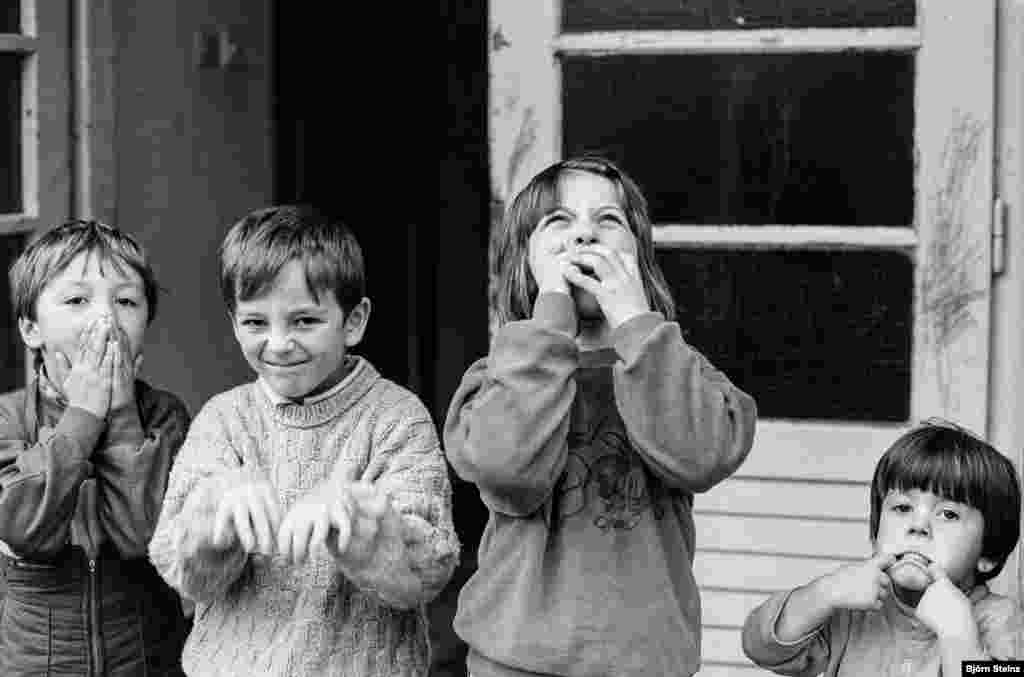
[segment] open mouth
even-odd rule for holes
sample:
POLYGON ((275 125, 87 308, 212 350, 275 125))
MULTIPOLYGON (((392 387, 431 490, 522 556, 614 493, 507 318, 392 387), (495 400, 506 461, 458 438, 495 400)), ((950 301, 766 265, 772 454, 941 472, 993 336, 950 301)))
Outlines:
POLYGON ((931 563, 931 559, 915 551, 908 551, 897 555, 897 561, 900 562, 912 563, 926 569, 931 563))
POLYGON ((593 268, 586 264, 577 264, 578 269, 582 274, 595 280, 599 280, 593 268))

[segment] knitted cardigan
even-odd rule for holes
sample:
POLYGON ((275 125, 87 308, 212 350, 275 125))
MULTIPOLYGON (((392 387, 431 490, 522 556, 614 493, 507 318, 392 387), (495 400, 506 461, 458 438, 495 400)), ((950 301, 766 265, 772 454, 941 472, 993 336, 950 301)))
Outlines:
POLYGON ((160 574, 186 597, 196 601, 195 625, 184 652, 183 664, 189 676, 302 677, 321 674, 339 677, 426 676, 428 660, 425 604, 440 592, 457 564, 459 545, 451 519, 451 488, 433 421, 420 400, 411 392, 381 377, 366 359, 356 358, 355 366, 337 393, 310 404, 273 403, 259 381, 240 386, 212 398, 196 417, 173 468, 162 511, 149 553, 160 574), (212 524, 219 498, 228 489, 261 477, 276 486, 284 512, 305 494, 349 481, 368 481, 387 492, 392 508, 383 518, 372 556, 357 567, 324 555, 295 566, 279 556, 246 555, 237 545, 224 551, 211 547, 212 524))

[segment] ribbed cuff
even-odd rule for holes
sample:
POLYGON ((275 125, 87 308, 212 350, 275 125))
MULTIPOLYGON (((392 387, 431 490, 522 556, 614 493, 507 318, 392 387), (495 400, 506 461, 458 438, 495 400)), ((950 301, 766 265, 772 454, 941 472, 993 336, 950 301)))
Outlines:
POLYGON ((612 345, 624 362, 629 363, 639 354, 643 344, 653 331, 664 322, 664 316, 658 312, 651 311, 637 315, 618 326, 613 330, 610 338, 612 345))
POLYGON ((575 337, 577 330, 577 320, 574 301, 570 295, 559 292, 545 292, 538 295, 533 307, 533 319, 543 326, 575 337))

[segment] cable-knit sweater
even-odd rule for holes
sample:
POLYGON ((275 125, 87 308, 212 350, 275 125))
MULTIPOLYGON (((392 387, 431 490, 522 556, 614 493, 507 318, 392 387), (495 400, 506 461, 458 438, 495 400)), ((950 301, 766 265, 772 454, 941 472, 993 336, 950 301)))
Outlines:
POLYGON ((337 393, 307 405, 272 401, 258 380, 213 397, 196 417, 173 469, 149 555, 169 584, 197 603, 194 628, 184 651, 183 664, 189 676, 300 677, 326 674, 333 677, 422 676, 427 674, 428 654, 425 606, 446 584, 457 562, 459 546, 451 518, 451 490, 435 427, 426 408, 413 393, 381 377, 368 361, 359 357, 337 393), (322 491, 328 482, 367 481, 387 491, 393 509, 383 519, 372 556, 356 568, 322 555, 295 566, 279 556, 246 555, 238 545, 222 551, 211 547, 212 526, 219 499, 226 489, 258 477, 276 486, 283 511, 311 491, 322 491))

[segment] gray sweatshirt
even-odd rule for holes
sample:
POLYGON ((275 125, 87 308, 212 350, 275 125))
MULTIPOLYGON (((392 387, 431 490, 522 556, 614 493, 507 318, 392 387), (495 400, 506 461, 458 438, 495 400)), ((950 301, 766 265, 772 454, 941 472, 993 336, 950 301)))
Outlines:
POLYGON ((490 516, 479 547, 479 568, 461 591, 454 629, 470 645, 469 668, 474 677, 552 675, 638 677, 694 674, 700 665, 700 600, 691 567, 694 553, 693 494, 710 488, 735 471, 751 449, 756 417, 755 402, 682 340, 679 325, 652 311, 632 319, 613 331, 613 349, 580 354, 574 339, 576 320, 572 299, 562 293, 541 294, 531 319, 507 324, 496 334, 490 355, 470 367, 453 399, 444 429, 445 450, 458 476, 477 485, 490 516))

